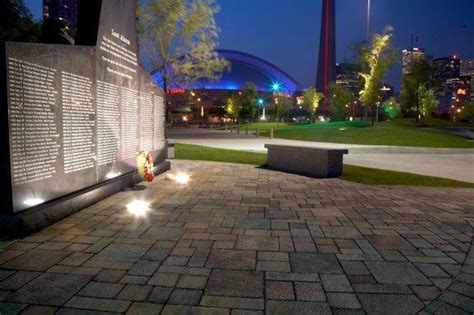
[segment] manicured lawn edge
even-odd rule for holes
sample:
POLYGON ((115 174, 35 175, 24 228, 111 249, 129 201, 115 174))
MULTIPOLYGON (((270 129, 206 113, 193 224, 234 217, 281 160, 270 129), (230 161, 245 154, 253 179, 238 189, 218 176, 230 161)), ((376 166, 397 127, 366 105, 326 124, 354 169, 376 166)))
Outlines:
POLYGON ((367 145, 402 146, 407 147, 442 148, 474 148, 474 143, 468 139, 463 137, 442 132, 438 130, 427 129, 426 127, 433 127, 437 128, 450 127, 469 127, 470 125, 462 123, 456 123, 438 119, 424 119, 417 123, 414 119, 398 119, 398 120, 379 122, 375 126, 371 126, 370 122, 360 121, 347 121, 331 122, 308 124, 286 123, 280 123, 278 129, 275 122, 262 122, 246 125, 234 126, 234 129, 238 127, 242 130, 248 128, 252 133, 259 127, 261 136, 270 136, 270 128, 274 129, 273 137, 284 139, 336 143, 367 145))
MULTIPOLYGON (((474 188, 474 183, 470 183, 437 177, 427 176, 409 173, 392 171, 362 167, 344 164, 343 174, 339 179, 374 186, 409 186, 432 187, 472 188, 474 188)), ((176 159, 185 160, 197 160, 245 164, 249 164, 259 166, 263 166, 266 164, 267 154, 234 150, 214 148, 195 145, 181 144, 177 143, 175 147, 176 151, 176 159)))
POLYGON ((474 188, 474 183, 470 183, 443 178, 410 173, 393 171, 356 166, 344 164, 343 174, 340 179, 363 184, 377 186, 408 186, 431 187, 471 188, 474 188))

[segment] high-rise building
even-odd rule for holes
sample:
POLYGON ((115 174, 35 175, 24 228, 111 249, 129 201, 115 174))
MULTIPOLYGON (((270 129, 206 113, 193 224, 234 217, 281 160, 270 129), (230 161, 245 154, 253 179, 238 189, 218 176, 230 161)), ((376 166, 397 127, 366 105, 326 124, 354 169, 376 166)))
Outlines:
POLYGON ((344 87, 350 90, 354 97, 358 97, 359 93, 358 85, 359 83, 359 77, 358 73, 360 72, 360 67, 356 64, 346 62, 336 63, 336 84, 344 87))
POLYGON ((461 75, 461 60, 456 55, 433 59, 433 69, 432 76, 433 84, 436 88, 435 94, 440 103, 438 111, 442 113, 450 113, 458 109, 458 107, 463 105, 469 98, 469 93, 471 82, 470 77, 461 75))
POLYGON ((424 49, 420 48, 413 47, 408 49, 404 49, 402 52, 402 75, 406 75, 411 73, 411 68, 414 62, 418 60, 420 60, 425 57, 424 49))
POLYGON ((328 84, 336 80, 335 42, 335 0, 323 0, 321 26, 320 43, 319 48, 318 65, 316 83, 316 89, 324 94, 321 108, 323 112, 328 112, 328 84))
POLYGON ((77 23, 78 0, 43 0, 43 18, 46 19, 52 17, 60 20, 65 22, 67 26, 66 28, 68 33, 73 39, 75 38, 77 23))
POLYGON ((465 59, 461 61, 460 70, 460 75, 462 76, 469 77, 470 79, 470 87, 469 91, 470 95, 470 100, 474 101, 474 59, 465 59))
POLYGON ((358 73, 360 72, 360 67, 356 64, 348 62, 344 62, 340 63, 336 63, 336 84, 343 87, 347 89, 352 93, 353 97, 350 104, 350 108, 351 116, 355 116, 361 112, 361 107, 358 101, 359 91, 359 82, 360 82, 358 73))
POLYGON ((452 56, 439 58, 433 60, 433 71, 432 75, 434 83, 442 84, 449 79, 456 78, 460 76, 460 59, 455 55, 452 56))

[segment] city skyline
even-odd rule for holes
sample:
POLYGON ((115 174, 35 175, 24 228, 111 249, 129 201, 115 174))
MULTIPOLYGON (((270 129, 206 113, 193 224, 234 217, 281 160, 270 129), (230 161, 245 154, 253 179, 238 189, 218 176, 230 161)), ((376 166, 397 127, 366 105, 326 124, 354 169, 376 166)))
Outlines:
MULTIPOLYGON (((301 0, 294 2, 284 0, 260 1, 241 0, 237 2, 217 1, 222 10, 216 15, 216 22, 221 29, 219 48, 240 50, 260 57, 277 65, 306 86, 314 86, 318 58, 321 11, 322 1, 301 0)), ((468 39, 474 37, 474 25, 469 23, 474 9, 474 2, 467 0, 457 1, 455 5, 445 0, 422 0, 414 2, 407 0, 371 0, 371 32, 381 32, 387 23, 395 28, 394 46, 400 51, 400 62, 391 70, 386 79, 398 92, 401 84, 401 51, 410 46, 412 34, 419 35, 418 46, 423 47, 427 55, 431 55, 436 58, 455 54, 461 58, 474 58, 474 45, 468 39)), ((336 60, 339 62, 350 56, 350 44, 366 39, 367 0, 340 0, 336 2, 336 60)), ((36 19, 42 18, 41 0, 25 0, 36 19)))

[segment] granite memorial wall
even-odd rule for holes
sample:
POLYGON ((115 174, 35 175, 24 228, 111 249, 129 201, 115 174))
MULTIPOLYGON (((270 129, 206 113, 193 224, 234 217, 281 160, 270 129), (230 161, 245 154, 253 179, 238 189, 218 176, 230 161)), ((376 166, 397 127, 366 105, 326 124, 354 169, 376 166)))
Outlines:
MULTIPOLYGON (((162 90, 157 86, 139 64, 136 33, 135 0, 102 0, 97 29, 95 46, 38 44, 6 42, 2 54, 2 96, 1 113, 2 123, 8 123, 2 130, 2 150, 8 154, 2 153, 2 189, 5 207, 0 210, 4 213, 20 213, 31 208, 40 207, 48 202, 73 196, 83 190, 90 190, 97 186, 135 172, 135 157, 138 152, 144 150, 152 152, 156 164, 165 163, 165 109, 162 90)), ((55 216, 50 213, 43 211, 42 216, 55 216)))

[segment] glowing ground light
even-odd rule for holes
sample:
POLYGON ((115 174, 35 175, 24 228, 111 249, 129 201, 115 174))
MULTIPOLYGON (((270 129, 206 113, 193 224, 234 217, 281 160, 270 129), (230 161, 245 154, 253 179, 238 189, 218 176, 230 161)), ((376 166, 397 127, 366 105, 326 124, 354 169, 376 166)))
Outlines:
POLYGON ((149 210, 149 203, 142 200, 134 200, 127 205, 127 209, 129 213, 134 215, 137 216, 144 216, 149 210))
POLYGON ((110 171, 112 172, 107 173, 105 177, 108 179, 111 179, 119 176, 120 175, 122 174, 120 172, 116 172, 110 171))
POLYGON ((40 198, 31 198, 24 200, 24 202, 23 202, 25 205, 30 207, 38 205, 45 202, 44 201, 44 200, 40 198))
POLYGON ((170 179, 175 181, 179 184, 183 184, 183 185, 188 183, 190 179, 190 176, 186 173, 180 172, 175 175, 171 174, 168 175, 168 176, 170 179))

